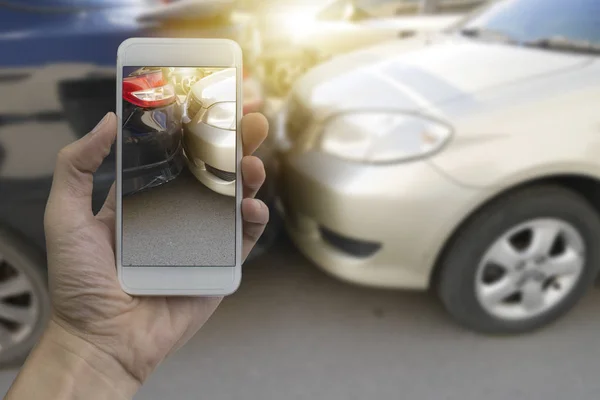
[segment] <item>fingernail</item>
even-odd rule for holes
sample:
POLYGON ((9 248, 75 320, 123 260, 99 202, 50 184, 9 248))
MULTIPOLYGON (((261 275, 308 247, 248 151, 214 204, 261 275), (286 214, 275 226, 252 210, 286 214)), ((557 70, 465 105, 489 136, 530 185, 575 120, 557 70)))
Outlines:
POLYGON ((97 124, 90 132, 90 134, 93 134, 97 132, 102 126, 106 121, 108 118, 110 113, 107 113, 97 124))

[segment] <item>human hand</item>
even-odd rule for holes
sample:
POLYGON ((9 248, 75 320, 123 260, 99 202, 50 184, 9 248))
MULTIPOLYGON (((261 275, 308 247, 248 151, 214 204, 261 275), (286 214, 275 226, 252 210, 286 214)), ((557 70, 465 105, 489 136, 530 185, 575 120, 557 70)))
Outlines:
MULTIPOLYGON (((123 292, 118 283, 115 262, 115 195, 113 186, 100 213, 94 216, 91 205, 93 182, 92 175, 108 154, 117 132, 117 117, 112 113, 107 115, 91 133, 66 147, 59 153, 51 192, 46 209, 45 220, 50 288, 53 310, 49 330, 57 333, 57 340, 65 342, 71 337, 85 347, 90 344, 90 354, 103 360, 101 369, 113 361, 135 384, 136 389, 165 357, 188 341, 207 320, 220 302, 222 298, 192 297, 133 297, 123 292)), ((243 193, 242 211, 243 217, 243 259, 247 256, 262 233, 269 217, 268 209, 263 202, 253 198, 266 178, 264 166, 258 158, 251 155, 266 137, 268 129, 266 118, 259 114, 249 114, 242 119, 242 133, 244 148, 244 157, 242 161, 243 193)))

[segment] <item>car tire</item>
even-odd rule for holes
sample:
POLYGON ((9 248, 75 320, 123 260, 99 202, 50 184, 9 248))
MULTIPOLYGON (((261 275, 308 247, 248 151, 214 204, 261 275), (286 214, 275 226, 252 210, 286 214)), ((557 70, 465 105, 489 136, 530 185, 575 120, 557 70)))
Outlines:
POLYGON ((545 185, 521 189, 497 198, 474 214, 455 235, 441 259, 437 283, 438 294, 446 310, 458 321, 469 329, 483 333, 496 334, 515 334, 535 330, 552 322, 571 309, 593 283, 598 273, 600 262, 600 217, 590 203, 577 193, 559 185, 545 185), (536 277, 539 271, 549 271, 563 260, 568 260, 572 275, 561 275, 536 277), (521 262, 521 258, 532 253, 546 242, 549 256, 521 262), (549 238, 556 228, 559 232, 554 241, 544 241, 542 234, 549 238), (515 265, 515 268, 505 268, 501 265, 515 265), (514 288, 519 290, 509 295, 514 288), (504 261, 495 263, 496 258, 504 261), (579 253, 573 249, 581 248, 579 253))
POLYGON ((19 308, 30 315, 21 321, 9 318, 0 310, 0 343, 2 347, 0 351, 0 366, 11 366, 22 362, 36 343, 43 331, 50 316, 50 300, 48 292, 46 265, 45 260, 38 249, 31 247, 7 229, 0 227, 0 306, 19 308))

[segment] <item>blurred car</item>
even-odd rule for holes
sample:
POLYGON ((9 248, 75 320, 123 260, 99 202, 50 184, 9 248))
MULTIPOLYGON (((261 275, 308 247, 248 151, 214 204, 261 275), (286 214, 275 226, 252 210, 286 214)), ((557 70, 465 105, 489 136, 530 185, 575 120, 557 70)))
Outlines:
POLYGON ((266 5, 256 18, 256 40, 260 43, 261 53, 259 64, 262 68, 261 75, 274 95, 284 96, 297 79, 310 68, 334 56, 388 40, 408 37, 418 33, 434 32, 447 27, 456 22, 465 11, 483 3, 482 0, 456 2, 446 0, 440 1, 440 7, 449 3, 460 3, 462 7, 449 8, 452 14, 418 15, 418 1, 412 0, 331 0, 307 5, 283 5, 270 7, 266 5))
POLYGON ((229 196, 235 196, 236 183, 236 97, 237 93, 236 84, 236 70, 232 67, 213 73, 197 82, 191 89, 184 118, 184 147, 189 169, 199 181, 212 190, 218 193, 229 196))
POLYGON ((277 179, 278 203, 291 237, 302 252, 323 269, 344 280, 377 287, 423 289, 435 288, 448 312, 467 327, 486 333, 518 333, 545 326, 572 307, 596 278, 600 264, 600 134, 600 3, 595 0, 502 0, 479 11, 443 34, 388 43, 334 59, 312 70, 296 83, 281 118, 275 144, 278 153, 267 174, 277 179))
MULTIPOLYGON (((228 37, 242 42, 247 35, 247 27, 229 18, 234 1, 76 0, 7 0, 0 3, 0 91, 4 94, 0 98, 0 329, 0 365, 22 359, 37 339, 51 310, 47 292, 43 214, 51 183, 56 155, 59 149, 91 130, 106 112, 115 110, 116 89, 115 58, 118 45, 126 38, 144 36, 198 37, 228 37)), ((160 105, 153 111, 130 110, 135 118, 130 121, 130 141, 147 142, 142 137, 153 129, 164 132, 174 128, 168 108, 160 105)), ((94 177, 93 210, 98 211, 114 179, 114 154, 111 154, 94 177)), ((144 187, 143 180, 133 175, 131 188, 144 187)), ((164 179, 178 169, 167 162, 164 179)), ((174 141, 166 140, 172 154, 177 154, 174 141)), ((150 160, 140 159, 136 161, 140 166, 150 160)), ((247 80, 253 80, 251 72, 247 71, 247 80)), ((255 98, 253 107, 260 107, 255 98)), ((244 55, 253 53, 245 48, 244 55)))

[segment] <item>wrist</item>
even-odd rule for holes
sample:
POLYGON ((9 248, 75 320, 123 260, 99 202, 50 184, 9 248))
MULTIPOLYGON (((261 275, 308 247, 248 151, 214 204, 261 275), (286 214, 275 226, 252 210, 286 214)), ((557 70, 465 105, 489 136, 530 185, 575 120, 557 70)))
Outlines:
POLYGON ((141 382, 128 371, 119 360, 112 355, 102 350, 97 346, 90 342, 70 332, 51 318, 43 338, 47 340, 50 346, 54 346, 58 351, 70 353, 73 358, 75 364, 81 364, 81 367, 89 370, 97 375, 98 379, 107 383, 118 392, 123 394, 128 398, 134 395, 141 385, 141 382))
POLYGON ((56 322, 51 320, 36 348, 32 351, 9 393, 8 399, 14 394, 15 398, 22 399, 52 398, 61 399, 131 399, 142 384, 136 379, 124 368, 120 362, 91 343, 69 332, 56 322))

